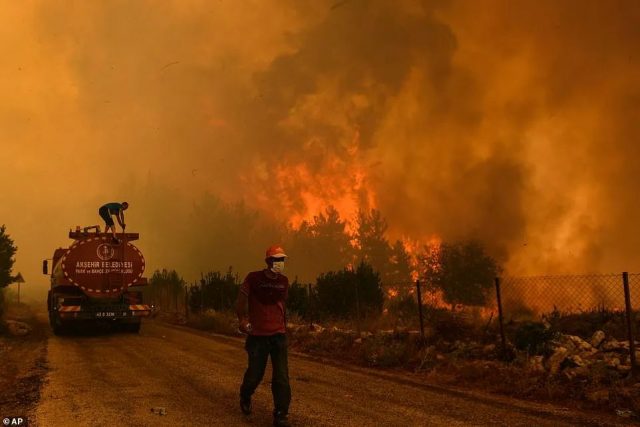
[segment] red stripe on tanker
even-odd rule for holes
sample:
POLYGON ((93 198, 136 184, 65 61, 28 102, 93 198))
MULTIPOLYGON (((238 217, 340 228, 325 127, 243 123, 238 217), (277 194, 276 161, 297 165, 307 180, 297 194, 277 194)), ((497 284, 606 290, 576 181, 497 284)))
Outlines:
POLYGON ((111 237, 102 236, 93 238, 80 239, 70 246, 61 260, 62 270, 65 278, 74 285, 79 287, 89 294, 96 297, 105 296, 117 296, 134 283, 138 282, 144 273, 145 261, 141 252, 132 244, 128 242, 112 243, 111 237))

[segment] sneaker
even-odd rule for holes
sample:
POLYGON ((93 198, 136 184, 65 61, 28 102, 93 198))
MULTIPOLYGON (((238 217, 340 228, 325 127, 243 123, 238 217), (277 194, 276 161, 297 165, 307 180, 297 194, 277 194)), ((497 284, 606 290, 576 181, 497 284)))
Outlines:
POLYGON ((288 427, 292 424, 289 423, 288 417, 288 414, 280 412, 274 412, 274 418, 273 425, 277 427, 288 427))
POLYGON ((250 415, 252 410, 252 405, 251 400, 250 398, 246 399, 241 397, 240 402, 240 406, 241 410, 244 415, 250 415))

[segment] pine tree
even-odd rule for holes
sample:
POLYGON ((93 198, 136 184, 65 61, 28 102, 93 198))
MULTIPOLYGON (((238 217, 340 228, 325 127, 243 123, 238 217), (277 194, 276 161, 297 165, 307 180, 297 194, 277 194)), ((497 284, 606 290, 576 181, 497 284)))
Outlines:
POLYGON ((0 228, 0 288, 3 288, 14 282, 15 279, 12 275, 12 270, 15 260, 14 256, 18 248, 14 244, 14 242, 6 232, 6 226, 2 225, 0 228))

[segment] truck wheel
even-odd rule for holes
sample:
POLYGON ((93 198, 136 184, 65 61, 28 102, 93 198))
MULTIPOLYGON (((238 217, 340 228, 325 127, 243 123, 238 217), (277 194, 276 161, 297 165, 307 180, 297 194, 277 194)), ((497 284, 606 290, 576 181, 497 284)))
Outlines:
POLYGON ((62 323, 61 319, 57 316, 55 314, 51 314, 53 315, 50 315, 50 324, 53 331, 54 335, 58 336, 63 335, 66 333, 67 329, 62 323))
POLYGON ((137 334, 140 330, 140 322, 136 322, 138 323, 120 323, 120 325, 118 325, 120 330, 124 332, 129 332, 133 334, 137 334))
POLYGON ((125 325, 125 329, 127 332, 134 333, 139 333, 141 325, 140 321, 136 323, 130 323, 125 325))

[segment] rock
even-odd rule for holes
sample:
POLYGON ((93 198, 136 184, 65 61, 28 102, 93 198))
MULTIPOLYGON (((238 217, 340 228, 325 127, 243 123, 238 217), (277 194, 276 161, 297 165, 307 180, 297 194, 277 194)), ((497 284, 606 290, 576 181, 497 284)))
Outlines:
POLYGON ((610 357, 612 358, 605 359, 606 365, 607 367, 614 368, 614 369, 618 367, 621 363, 620 364, 620 359, 617 357, 610 357))
POLYGON ((562 373, 567 379, 571 380, 577 378, 588 378, 590 375, 590 371, 588 367, 586 366, 579 366, 581 367, 576 367, 565 369, 562 373))
POLYGON ((636 415, 633 411, 625 409, 617 409, 615 414, 623 418, 632 418, 636 416, 636 415))
POLYGON ((10 334, 16 336, 25 336, 31 332, 31 328, 27 323, 11 320, 6 320, 5 324, 6 324, 7 329, 10 334))
POLYGON ((542 356, 534 356, 529 359, 529 365, 528 363, 529 369, 533 372, 537 372, 542 373, 546 372, 543 363, 544 357, 542 356))
POLYGON ((162 407, 153 407, 152 409, 151 407, 151 412, 160 415, 166 415, 166 408, 162 407))
POLYGON ((558 339, 554 341, 555 347, 555 349, 563 347, 567 349, 569 353, 570 353, 576 350, 576 347, 572 340, 570 339, 568 335, 561 335, 558 339))
POLYGON ((326 329, 325 328, 318 324, 314 323, 312 323, 310 329, 313 331, 318 332, 322 332, 326 329))
POLYGON ((555 351, 553 355, 547 360, 547 367, 551 375, 555 375, 559 370, 562 363, 567 357, 569 352, 567 348, 563 347, 558 347, 555 351))
POLYGON ((623 374, 626 374, 630 372, 631 370, 631 366, 629 365, 619 364, 616 368, 617 371, 623 374))
POLYGON ((601 345, 601 349, 604 351, 620 351, 629 350, 629 345, 628 341, 618 341, 613 338, 611 338, 605 342, 601 345))
POLYGON ((606 335, 603 331, 599 330, 592 335, 590 342, 591 346, 596 348, 600 346, 604 340, 606 335))
POLYGON ((576 355, 569 356, 570 361, 577 367, 587 366, 589 364, 581 356, 576 354, 576 355))
POLYGON ((610 397, 609 394, 609 390, 599 390, 591 392, 590 392, 586 394, 586 399, 594 403, 606 403, 608 402, 610 397))
POLYGON ((593 346, 581 338, 577 336, 573 336, 569 335, 568 338, 573 342, 577 349, 579 349, 582 351, 591 351, 593 347, 591 347, 593 346))

